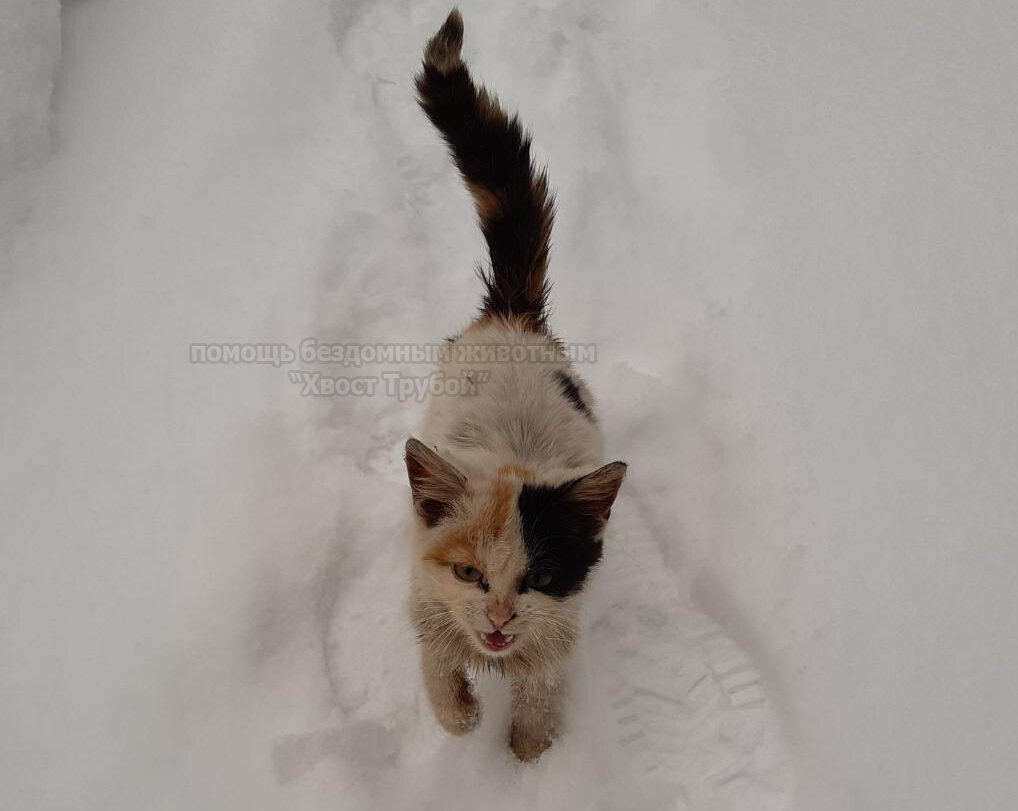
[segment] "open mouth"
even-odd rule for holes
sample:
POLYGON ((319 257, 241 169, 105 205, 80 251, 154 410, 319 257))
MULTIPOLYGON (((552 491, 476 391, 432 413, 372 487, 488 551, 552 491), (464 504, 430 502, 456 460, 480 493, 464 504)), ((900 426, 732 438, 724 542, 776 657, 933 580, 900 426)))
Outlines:
POLYGON ((492 652, 499 652, 508 648, 512 643, 514 639, 514 634, 504 634, 497 630, 489 633, 479 632, 479 636, 482 644, 486 649, 492 652))

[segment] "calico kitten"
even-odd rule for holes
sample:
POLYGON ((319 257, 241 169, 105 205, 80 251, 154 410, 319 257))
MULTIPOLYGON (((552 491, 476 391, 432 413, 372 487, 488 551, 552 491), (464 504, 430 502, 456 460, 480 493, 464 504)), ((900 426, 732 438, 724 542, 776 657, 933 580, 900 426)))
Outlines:
POLYGON ((464 23, 455 9, 425 48, 423 69, 416 78, 420 104, 444 138, 474 200, 490 256, 490 270, 481 274, 486 290, 480 315, 450 342, 439 368, 446 378, 466 381, 468 391, 431 395, 420 437, 406 442, 406 464, 417 518, 411 608, 420 641, 424 682, 438 721, 452 734, 468 733, 479 722, 480 710, 469 675, 479 669, 495 670, 510 680, 512 692, 511 748, 521 760, 534 760, 552 742, 565 663, 577 635, 578 596, 601 555, 603 531, 627 468, 621 461, 599 467, 602 442, 590 394, 546 324, 546 274, 554 205, 545 174, 536 170, 530 156, 530 140, 515 116, 509 117, 490 93, 476 86, 460 56, 464 23))

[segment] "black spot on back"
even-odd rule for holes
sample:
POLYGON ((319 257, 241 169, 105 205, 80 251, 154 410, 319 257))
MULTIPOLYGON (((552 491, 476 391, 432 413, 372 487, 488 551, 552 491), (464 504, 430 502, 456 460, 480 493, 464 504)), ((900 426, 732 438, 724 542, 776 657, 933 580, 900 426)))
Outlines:
POLYGON ((557 381, 563 394, 577 410, 584 414, 588 419, 593 419, 593 415, 582 397, 578 387, 568 374, 560 370, 556 370, 554 374, 557 381))
POLYGON ((573 481, 560 486, 523 485, 518 500, 522 534, 528 561, 528 572, 548 572, 552 576, 551 583, 539 591, 554 597, 563 598, 576 593, 581 589, 590 570, 601 558, 603 521, 569 499, 568 490, 573 481))

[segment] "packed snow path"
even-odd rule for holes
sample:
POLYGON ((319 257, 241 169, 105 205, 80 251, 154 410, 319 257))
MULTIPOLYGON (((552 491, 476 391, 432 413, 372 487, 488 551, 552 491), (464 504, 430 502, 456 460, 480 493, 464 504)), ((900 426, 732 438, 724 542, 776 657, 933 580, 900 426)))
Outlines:
POLYGON ((278 740, 275 761, 284 780, 296 779, 328 757, 345 759, 344 784, 365 802, 384 797, 383 807, 473 808, 479 791, 493 809, 513 807, 599 809, 690 809, 778 811, 792 808, 792 770, 776 719, 754 665, 716 625, 690 605, 677 585, 682 580, 663 559, 655 534, 631 499, 614 510, 608 550, 588 596, 581 649, 574 664, 563 737, 532 767, 515 763, 506 745, 508 724, 507 686, 497 677, 480 678, 486 715, 479 729, 462 739, 452 739, 438 727, 413 677, 417 666, 414 640, 401 606, 389 599, 403 587, 403 567, 389 555, 377 558, 338 599, 329 627, 329 667, 340 713, 336 727, 278 740), (449 793, 449 784, 458 781, 470 791, 449 793))

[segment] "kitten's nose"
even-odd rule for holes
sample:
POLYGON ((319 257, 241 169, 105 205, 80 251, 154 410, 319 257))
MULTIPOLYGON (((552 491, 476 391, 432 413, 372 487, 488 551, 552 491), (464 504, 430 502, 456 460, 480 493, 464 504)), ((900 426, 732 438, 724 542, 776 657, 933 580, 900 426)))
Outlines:
POLYGON ((498 602, 488 606, 486 613, 489 620, 495 630, 499 630, 510 620, 515 616, 510 605, 498 602))

